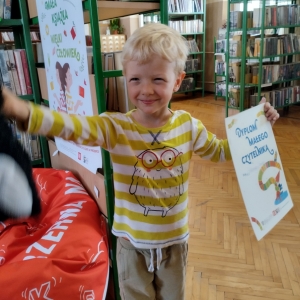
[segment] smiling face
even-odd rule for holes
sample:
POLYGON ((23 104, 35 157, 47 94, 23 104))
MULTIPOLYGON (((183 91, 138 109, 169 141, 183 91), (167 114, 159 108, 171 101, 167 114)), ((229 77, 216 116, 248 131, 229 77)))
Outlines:
POLYGON ((66 88, 69 92, 70 90, 70 88, 73 82, 72 79, 72 75, 70 71, 70 68, 68 68, 68 70, 66 74, 66 88))
POLYGON ((128 89, 128 94, 131 102, 137 109, 138 121, 151 119, 155 120, 164 119, 165 116, 169 115, 168 105, 173 93, 178 90, 185 75, 184 71, 178 75, 175 74, 175 63, 166 60, 154 55, 148 63, 141 64, 134 60, 126 62, 126 71, 125 75, 128 89))

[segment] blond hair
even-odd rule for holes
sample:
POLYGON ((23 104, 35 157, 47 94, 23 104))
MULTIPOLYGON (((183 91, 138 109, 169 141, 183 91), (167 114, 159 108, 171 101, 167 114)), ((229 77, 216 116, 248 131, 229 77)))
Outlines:
POLYGON ((134 31, 134 33, 129 37, 124 46, 122 53, 122 57, 123 73, 126 73, 126 63, 133 60, 141 64, 149 62, 153 57, 153 55, 157 55, 170 62, 175 62, 175 73, 179 74, 184 71, 186 60, 189 52, 186 40, 180 33, 166 25, 158 23, 151 23, 134 31))

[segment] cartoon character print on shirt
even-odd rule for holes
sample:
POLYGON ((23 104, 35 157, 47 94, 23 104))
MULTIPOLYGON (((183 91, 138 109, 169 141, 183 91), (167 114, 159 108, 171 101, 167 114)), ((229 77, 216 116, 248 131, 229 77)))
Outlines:
POLYGON ((183 184, 183 168, 181 158, 182 153, 176 149, 171 147, 163 147, 159 148, 149 149, 142 152, 137 156, 137 161, 135 165, 129 192, 134 195, 137 201, 144 209, 144 216, 147 216, 150 211, 161 211, 163 218, 167 215, 168 211, 176 205, 184 191, 183 184))

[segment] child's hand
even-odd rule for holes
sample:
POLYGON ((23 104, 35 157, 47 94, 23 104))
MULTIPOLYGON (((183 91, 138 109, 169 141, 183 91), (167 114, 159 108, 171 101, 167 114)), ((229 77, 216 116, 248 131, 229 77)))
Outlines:
POLYGON ((7 87, 2 87, 3 105, 1 111, 6 117, 10 118, 14 118, 18 121, 22 123, 27 123, 29 119, 30 113, 30 111, 29 104, 25 101, 21 99, 10 91, 7 87))
POLYGON ((264 105, 264 109, 265 115, 268 121, 270 121, 272 126, 273 126, 276 121, 277 120, 278 120, 280 116, 276 109, 268 102, 266 102, 266 98, 264 96, 259 103, 260 104, 265 103, 264 105))

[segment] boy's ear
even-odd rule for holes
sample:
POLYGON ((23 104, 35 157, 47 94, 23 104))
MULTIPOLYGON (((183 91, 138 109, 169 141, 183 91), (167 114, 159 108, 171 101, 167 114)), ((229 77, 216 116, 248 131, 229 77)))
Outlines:
POLYGON ((175 84, 173 91, 176 92, 178 91, 184 78, 185 78, 186 73, 184 71, 182 72, 178 75, 176 79, 175 84))

